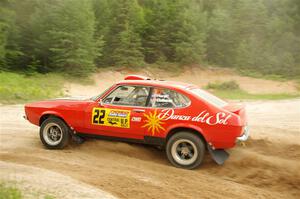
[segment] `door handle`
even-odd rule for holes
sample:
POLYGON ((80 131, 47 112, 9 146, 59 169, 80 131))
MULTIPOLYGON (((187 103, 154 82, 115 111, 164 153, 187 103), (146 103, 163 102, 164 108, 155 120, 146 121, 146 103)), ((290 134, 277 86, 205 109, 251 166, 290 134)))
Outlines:
POLYGON ((141 109, 133 109, 134 112, 141 113, 145 112, 145 110, 141 109))

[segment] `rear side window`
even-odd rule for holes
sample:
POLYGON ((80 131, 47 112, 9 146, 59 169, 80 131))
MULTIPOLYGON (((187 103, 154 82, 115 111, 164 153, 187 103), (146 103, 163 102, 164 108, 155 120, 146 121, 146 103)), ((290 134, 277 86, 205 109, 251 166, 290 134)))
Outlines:
POLYGON ((190 91, 199 97, 208 102, 216 106, 217 107, 223 107, 227 105, 228 103, 217 97, 201 89, 197 88, 193 89, 190 90, 190 91))
POLYGON ((164 108, 168 108, 185 107, 189 105, 190 103, 190 99, 185 96, 175 91, 163 88, 153 88, 149 103, 150 108, 151 107, 164 108))

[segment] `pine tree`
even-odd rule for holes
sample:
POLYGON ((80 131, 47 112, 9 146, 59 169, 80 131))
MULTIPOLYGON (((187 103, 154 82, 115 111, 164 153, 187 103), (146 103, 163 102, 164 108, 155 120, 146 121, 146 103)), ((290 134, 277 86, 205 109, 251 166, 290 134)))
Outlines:
POLYGON ((146 24, 145 29, 143 35, 143 43, 145 58, 146 62, 151 63, 168 61, 164 52, 169 51, 170 46, 167 45, 166 42, 168 36, 168 22, 169 24, 168 15, 168 5, 166 1, 154 0, 145 1, 144 7, 145 13, 145 18, 146 24))
POLYGON ((219 1, 207 0, 68 0, 1 0, 0 5, 0 68, 14 71, 19 70, 33 72, 67 71, 74 75, 81 75, 93 71, 95 67, 95 61, 97 66, 139 66, 148 63, 163 64, 167 62, 184 64, 203 63, 226 67, 234 67, 249 70, 253 70, 266 74, 276 74, 288 76, 300 76, 300 5, 298 0, 225 0, 219 1))
POLYGON ((0 2, 0 14, 1 12, 0 21, 0 68, 4 68, 5 66, 5 60, 7 51, 6 48, 8 37, 10 24, 11 24, 12 17, 12 13, 7 7, 8 2, 4 1, 5 2, 0 2))
POLYGON ((36 46, 34 50, 38 60, 40 61, 46 71, 47 70, 65 71, 74 75, 83 75, 94 70, 94 60, 99 54, 102 41, 94 37, 95 21, 94 13, 92 9, 92 3, 87 0, 83 1, 77 0, 64 0, 66 1, 45 2, 41 3, 32 18, 32 28, 38 33, 33 45, 36 46))
POLYGON ((109 33, 105 39, 106 41, 105 51, 104 58, 104 62, 109 65, 135 66, 143 65, 144 61, 144 56, 142 52, 141 40, 140 35, 142 30, 143 22, 143 13, 141 8, 138 4, 136 0, 125 0, 121 1, 111 1, 112 11, 112 20, 110 28, 109 33))
POLYGON ((179 22, 178 26, 179 28, 176 33, 175 39, 171 44, 175 50, 175 61, 178 62, 187 64, 200 63, 204 60, 205 54, 205 42, 207 29, 206 22, 206 14, 203 10, 202 6, 199 2, 195 1, 188 1, 186 4, 178 8, 177 13, 180 12, 183 14, 177 14, 179 22))
POLYGON ((0 14, 1 12, 0 19, 0 69, 10 69, 10 65, 14 65, 10 62, 19 58, 23 55, 16 41, 15 40, 17 39, 18 31, 16 25, 16 15, 13 9, 13 1, 4 0, 0 2, 0 14))
POLYGON ((231 20, 229 12, 225 9, 219 8, 215 8, 212 12, 208 20, 208 36, 206 41, 207 51, 207 59, 208 63, 221 66, 231 66, 231 57, 234 51, 235 42, 232 40, 233 36, 233 27, 234 25, 231 20))

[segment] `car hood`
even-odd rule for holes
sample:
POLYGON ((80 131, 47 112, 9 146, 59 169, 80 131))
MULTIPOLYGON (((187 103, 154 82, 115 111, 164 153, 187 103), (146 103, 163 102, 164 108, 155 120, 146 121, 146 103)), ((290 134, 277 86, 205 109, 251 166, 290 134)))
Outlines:
POLYGON ((60 108, 68 106, 74 106, 82 104, 86 104, 92 102, 93 102, 90 98, 79 96, 75 97, 67 97, 52 99, 41 101, 29 103, 24 106, 27 107, 40 107, 47 108, 60 107, 60 108))
POLYGON ((85 96, 72 96, 70 97, 64 97, 52 99, 53 100, 58 101, 56 100, 67 101, 85 101, 91 99, 85 96))

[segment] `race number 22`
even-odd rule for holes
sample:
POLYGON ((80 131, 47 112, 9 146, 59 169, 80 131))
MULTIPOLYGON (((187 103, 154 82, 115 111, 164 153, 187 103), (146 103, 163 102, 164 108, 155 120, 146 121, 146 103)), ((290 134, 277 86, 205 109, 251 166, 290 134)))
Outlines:
POLYGON ((103 120, 105 116, 105 109, 100 109, 102 110, 96 109, 94 109, 93 114, 93 119, 92 123, 95 124, 104 124, 104 120, 103 120))

